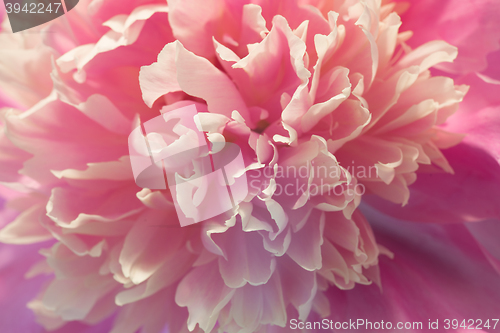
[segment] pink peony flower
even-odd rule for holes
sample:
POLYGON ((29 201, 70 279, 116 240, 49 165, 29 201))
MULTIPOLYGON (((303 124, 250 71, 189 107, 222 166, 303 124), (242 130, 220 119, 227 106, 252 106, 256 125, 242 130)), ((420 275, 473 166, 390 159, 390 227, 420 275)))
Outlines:
MULTIPOLYGON (((486 0, 474 5, 456 0, 407 2, 347 0, 336 2, 313 0, 288 1, 171 0, 81 1, 68 15, 25 33, 9 34, 8 19, 2 22, 0 65, 0 97, 2 132, 0 139, 0 181, 6 186, 0 238, 0 328, 7 332, 213 332, 286 332, 323 319, 330 325, 352 321, 424 324, 405 331, 426 331, 430 321, 463 320, 493 320, 499 314, 500 260, 497 195, 499 160, 497 129, 499 69, 500 28, 495 17, 500 5, 486 0), (246 179, 247 187, 232 187, 237 203, 219 214, 185 227, 178 214, 219 204, 204 182, 193 182, 179 190, 139 188, 132 151, 149 153, 136 147, 143 136, 129 138, 130 133, 152 119, 170 119, 174 114, 180 121, 149 128, 145 137, 155 155, 197 148, 204 138, 213 148, 222 143, 238 145, 244 165, 232 168, 231 181, 246 179), (194 108, 199 112, 194 118, 186 110, 194 108), (195 122, 202 134, 186 125, 195 122)), ((200 171, 187 153, 164 167, 184 182, 199 179, 200 171)))

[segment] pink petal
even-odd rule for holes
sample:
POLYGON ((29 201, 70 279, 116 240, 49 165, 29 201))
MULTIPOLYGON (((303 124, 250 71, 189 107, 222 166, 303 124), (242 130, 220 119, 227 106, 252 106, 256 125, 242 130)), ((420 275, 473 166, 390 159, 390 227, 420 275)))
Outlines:
POLYGON ((213 239, 222 250, 225 257, 220 257, 219 260, 220 273, 225 283, 228 287, 235 288, 241 287, 248 282, 252 285, 258 285, 265 284, 269 279, 274 271, 276 263, 271 254, 263 248, 263 237, 257 232, 252 231, 248 232, 244 232, 238 223, 222 234, 214 234, 213 239))
POLYGON ((175 214, 173 208, 166 214, 161 214, 145 213, 140 221, 134 225, 127 235, 119 259, 124 276, 130 279, 135 285, 145 281, 167 261, 173 256, 185 240, 186 229, 174 228, 164 223, 166 216, 175 214))
POLYGON ((20 246, 1 244, 0 247, 0 330, 4 332, 27 332, 40 333, 44 331, 35 321, 35 317, 31 310, 26 307, 27 303, 36 296, 46 279, 47 278, 41 276, 27 280, 24 276, 35 262, 42 258, 38 252, 40 244, 20 247, 20 246))
POLYGON ((220 275, 217 263, 211 263, 195 268, 183 278, 178 287, 175 298, 176 302, 179 306, 187 306, 189 311, 188 328, 193 331, 197 323, 204 331, 210 331, 215 325, 218 314, 221 310, 230 300, 234 294, 235 290, 226 286, 220 275))
POLYGON ((498 242, 500 235, 500 220, 489 220, 485 221, 473 223, 466 223, 465 225, 466 227, 476 240, 486 257, 497 271, 500 275, 500 242, 498 242))
POLYGON ((487 54, 500 48, 500 22, 496 19, 500 13, 500 4, 494 0, 481 0, 477 1, 467 0, 446 0, 442 1, 424 0, 411 0, 409 10, 402 14, 402 30, 411 30, 415 34, 408 42, 412 47, 431 40, 442 39, 459 48, 458 59, 452 64, 448 64, 439 67, 454 73, 465 73, 484 70, 487 65, 486 60, 487 54))
POLYGON ((299 265, 306 270, 313 271, 321 268, 322 264, 321 250, 321 246, 323 243, 323 233, 325 222, 325 213, 315 209, 302 229, 292 234, 292 240, 288 249, 287 254, 299 265))
POLYGON ((454 174, 432 173, 420 173, 416 181, 411 187, 410 199, 408 205, 403 208, 373 197, 366 198, 370 204, 392 216, 412 221, 432 223, 449 223, 472 222, 500 218, 500 208, 495 199, 500 196, 500 167, 497 161, 490 155, 496 151, 487 152, 470 144, 463 143, 445 151, 444 155, 454 169, 454 174))
POLYGON ((0 241, 9 244, 31 244, 52 239, 52 236, 49 231, 42 226, 39 222, 39 216, 46 213, 44 205, 39 203, 24 211, 12 222, 0 230, 0 241))
POLYGON ((168 43, 163 49, 158 56, 158 60, 151 65, 142 67, 139 78, 141 85, 141 89, 143 92, 143 99, 150 108, 158 98, 168 93, 173 92, 180 91, 181 89, 178 84, 177 79, 177 75, 175 65, 175 57, 176 43, 168 43))
MULTIPOLYGON (((441 329, 446 318, 454 318, 458 320, 474 318, 484 320, 494 318, 500 309, 498 302, 500 295, 500 279, 484 257, 474 240, 463 225, 444 226, 416 224, 395 220, 370 210, 368 214, 378 241, 395 253, 394 260, 383 256, 379 259, 382 285, 382 292, 374 285, 365 287, 361 286, 348 291, 341 291, 332 287, 328 292, 334 321, 345 321, 363 319, 373 322, 390 321, 395 325, 399 321, 423 321, 423 330, 411 329, 407 332, 433 332, 427 327, 429 319, 433 321, 438 319, 441 329)), ((361 331, 371 332, 362 326, 361 331)))
MULTIPOLYGON (((173 30, 174 36, 189 50, 200 56, 210 59, 214 54, 214 50, 212 42, 212 36, 216 35, 216 39, 221 40, 221 38, 217 38, 221 31, 236 31, 235 27, 240 18, 239 16, 233 17, 229 11, 229 7, 224 0, 210 0, 201 3, 197 1, 191 0, 186 1, 182 0, 168 0, 169 12, 169 22, 173 30)), ((235 12, 237 12, 236 8, 241 8, 241 0, 235 8, 235 12)))
POLYGON ((185 49, 179 42, 176 42, 176 52, 177 78, 179 85, 185 93, 204 99, 207 102, 209 111, 222 114, 230 118, 233 110, 237 110, 245 119, 250 119, 246 105, 236 87, 227 76, 207 60, 205 58, 199 57, 185 49))

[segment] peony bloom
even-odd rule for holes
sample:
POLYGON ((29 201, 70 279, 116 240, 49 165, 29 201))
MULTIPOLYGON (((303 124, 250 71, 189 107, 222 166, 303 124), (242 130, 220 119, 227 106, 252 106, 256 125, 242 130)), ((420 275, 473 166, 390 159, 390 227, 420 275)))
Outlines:
POLYGON ((116 1, 81 0, 76 8, 63 17, 27 33, 9 34, 8 20, 4 20, 0 37, 0 112, 3 131, 0 138, 0 181, 4 183, 0 257, 0 302, 2 331, 11 332, 226 332, 288 332, 308 322, 342 323, 352 321, 423 323, 405 330, 426 331, 431 320, 446 330, 445 319, 492 321, 498 317, 500 294, 499 216, 497 198, 499 182, 498 101, 500 32, 498 3, 485 0, 473 5, 458 0, 409 2, 372 0, 317 1, 144 0, 116 1), (242 162, 228 177, 234 182, 246 178, 247 188, 232 188, 235 205, 188 227, 177 214, 219 204, 218 199, 199 178, 201 172, 188 154, 162 166, 188 185, 171 190, 138 185, 132 150, 144 155, 186 151, 204 141, 212 149, 223 143, 239 146, 242 162), (142 126, 147 128, 145 137, 129 135, 142 126), (154 119, 168 120, 164 127, 150 125, 154 119), (137 148, 144 138, 151 152, 137 148))

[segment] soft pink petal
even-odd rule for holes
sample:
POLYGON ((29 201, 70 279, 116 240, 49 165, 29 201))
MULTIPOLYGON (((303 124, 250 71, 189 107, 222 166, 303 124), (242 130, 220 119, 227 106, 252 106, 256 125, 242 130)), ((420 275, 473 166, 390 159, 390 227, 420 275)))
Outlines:
POLYGON ((188 321, 188 326, 191 331, 198 324, 206 331, 210 331, 215 325, 219 311, 226 305, 234 294, 235 290, 227 287, 220 276, 218 269, 217 263, 211 263, 195 268, 183 278, 178 287, 175 298, 176 302, 179 306, 187 306, 190 313, 188 321))
POLYGON ((276 265, 275 260, 271 254, 264 249, 262 245, 263 241, 262 236, 256 232, 245 232, 241 230, 238 223, 223 234, 216 234, 212 237, 224 253, 224 257, 219 258, 220 273, 225 283, 228 287, 235 288, 241 287, 248 282, 252 285, 260 285, 266 283, 272 275, 276 265))
POLYGON ((466 0, 447 0, 443 1, 423 0, 411 0, 408 11, 402 14, 402 30, 413 30, 413 36, 408 42, 412 47, 431 40, 442 39, 453 45, 458 46, 459 54, 456 62, 441 67, 454 73, 465 73, 484 70, 487 65, 486 60, 487 54, 500 48, 500 23, 496 18, 500 13, 500 4, 494 0, 482 0, 478 1, 466 0))
MULTIPOLYGON (((445 318, 455 318, 460 322, 464 319, 481 319, 494 318, 499 310, 498 299, 500 295, 500 279, 484 257, 474 240, 463 225, 448 226, 422 225, 390 219, 386 216, 369 211, 369 220, 374 224, 375 234, 379 242, 395 253, 394 260, 381 256, 382 292, 375 286, 360 287, 349 291, 330 289, 328 293, 332 310, 332 320, 339 321, 363 319, 373 322, 390 321, 395 325, 399 321, 423 321, 423 330, 411 329, 407 332, 433 332, 428 329, 428 320, 434 321, 438 319, 441 329, 445 318)), ((371 332, 363 327, 361 331, 371 332)))

